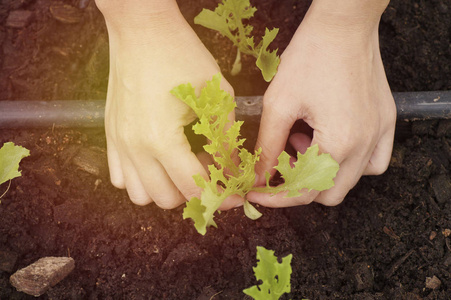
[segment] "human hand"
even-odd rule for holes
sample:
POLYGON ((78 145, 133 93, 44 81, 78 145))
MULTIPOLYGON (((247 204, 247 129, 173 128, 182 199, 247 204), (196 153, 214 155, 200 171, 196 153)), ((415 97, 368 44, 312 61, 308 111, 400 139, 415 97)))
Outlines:
POLYGON ((269 207, 286 207, 309 203, 313 201, 328 205, 338 205, 348 192, 358 181, 362 175, 375 175, 383 173, 388 166, 392 150, 396 115, 396 109, 385 74, 379 50, 378 37, 378 17, 368 18, 364 13, 354 19, 348 18, 340 19, 344 16, 336 12, 325 14, 321 6, 314 3, 281 57, 278 72, 264 95, 262 118, 256 148, 262 147, 261 161, 255 166, 258 177, 257 185, 263 185, 265 181, 265 172, 269 171, 273 176, 278 155, 283 151, 288 140, 297 151, 304 152, 309 145, 318 144, 321 152, 330 154, 341 165, 335 181, 335 187, 320 193, 316 191, 306 192, 300 197, 284 198, 286 192, 274 196, 253 192, 247 195, 248 200, 269 207), (296 133, 289 137, 290 130, 297 120, 304 120, 313 130, 313 138, 302 132, 296 133))
MULTIPOLYGON (((126 188, 131 200, 136 204, 143 205, 153 202, 165 209, 173 208, 195 196, 200 197, 201 189, 196 186, 192 176, 198 174, 208 179, 208 174, 197 157, 192 151, 184 133, 184 127, 195 120, 195 115, 190 108, 170 93, 172 89, 180 84, 189 82, 200 89, 212 76, 220 71, 217 63, 186 22, 177 7, 175 1, 141 1, 141 5, 136 5, 136 0, 128 6, 120 1, 103 1, 98 0, 97 4, 104 15, 107 24, 110 42, 110 73, 105 118, 105 124, 111 182, 118 188, 126 188), (158 6, 150 7, 153 2, 158 6)), ((234 198, 224 205, 222 209, 236 206, 242 199, 234 198)), ((223 79, 222 88, 233 95, 233 88, 223 79)))

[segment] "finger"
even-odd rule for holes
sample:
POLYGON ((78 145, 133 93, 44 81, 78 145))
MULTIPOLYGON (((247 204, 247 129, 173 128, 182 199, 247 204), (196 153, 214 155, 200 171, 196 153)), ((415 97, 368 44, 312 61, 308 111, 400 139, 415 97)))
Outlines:
POLYGON ((301 153, 302 154, 306 153, 307 148, 311 146, 312 139, 307 134, 301 133, 294 133, 294 134, 290 136, 289 141, 290 143, 296 151, 301 153))
POLYGON ((244 203, 244 199, 238 195, 234 195, 230 196, 226 199, 224 201, 220 206, 218 209, 219 210, 227 210, 242 206, 244 203))
POLYGON ((344 161, 340 164, 340 168, 335 179, 334 178, 335 185, 331 188, 325 191, 323 191, 313 200, 327 206, 334 206, 340 204, 351 189, 356 185, 360 178, 363 172, 363 165, 361 159, 350 159, 344 161))
POLYGON ((114 186, 118 188, 123 189, 125 188, 125 182, 120 159, 119 154, 116 147, 114 142, 110 139, 107 139, 107 153, 108 163, 110 174, 110 178, 111 182, 114 186))
POLYGON ((199 161, 200 162, 207 173, 208 174, 209 174, 208 167, 208 165, 210 165, 214 164, 214 161, 211 155, 204 151, 202 151, 198 153, 197 152, 196 156, 199 161))
POLYGON ((125 185, 128 194, 131 201, 135 204, 143 206, 148 204, 152 202, 152 199, 147 192, 136 170, 131 162, 128 158, 124 158, 124 162, 122 166, 124 171, 125 185))
MULTIPOLYGON (((327 206, 332 206, 337 205, 342 202, 344 198, 352 187, 357 183, 363 172, 364 161, 368 159, 369 155, 368 153, 353 153, 353 146, 346 140, 341 140, 338 138, 325 140, 321 134, 315 131, 314 134, 311 145, 318 144, 321 153, 329 153, 332 157, 339 165, 339 170, 334 180, 334 186, 326 191, 323 191, 313 200, 327 206)), ((346 136, 347 135, 343 135, 342 138, 346 136)))
MULTIPOLYGON (((139 165, 138 175, 144 189, 150 197, 160 208, 167 209, 173 209, 186 201, 186 199, 167 173, 166 169, 154 158, 150 158, 143 160, 142 158, 137 162, 139 165)), ((194 182, 194 179, 190 178, 194 182)))
POLYGON ((272 176, 275 172, 274 166, 277 165, 277 159, 281 152, 284 150, 291 128, 295 121, 291 118, 289 116, 283 115, 276 110, 272 108, 272 105, 264 105, 261 120, 259 132, 256 144, 256 149, 262 148, 262 151, 259 162, 257 162, 255 170, 258 177, 257 185, 261 185, 265 183, 265 172, 269 171, 272 176))
POLYGON ((200 197, 201 193, 201 188, 196 185, 193 176, 198 174, 208 180, 208 175, 202 164, 191 150, 191 148, 184 134, 177 135, 173 137, 175 143, 172 145, 167 147, 168 151, 160 151, 156 157, 167 173, 174 184, 187 200, 191 199, 193 197, 200 197))
POLYGON ((363 173, 363 175, 379 175, 385 172, 390 162, 393 146, 393 142, 394 130, 391 130, 382 136, 375 148, 363 173))
POLYGON ((305 205, 310 203, 318 196, 319 192, 312 190, 313 191, 308 191, 305 189, 301 191, 302 195, 298 197, 293 197, 287 198, 285 197, 288 192, 283 192, 273 195, 266 193, 260 193, 253 191, 249 192, 245 197, 251 202, 256 203, 266 207, 276 208, 297 206, 298 205, 305 205))

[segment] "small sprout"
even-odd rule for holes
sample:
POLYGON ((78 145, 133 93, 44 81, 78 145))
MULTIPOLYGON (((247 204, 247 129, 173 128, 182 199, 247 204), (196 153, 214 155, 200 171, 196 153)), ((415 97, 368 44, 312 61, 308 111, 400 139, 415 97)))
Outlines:
POLYGON ((253 56, 257 59, 256 64, 261 71, 264 78, 267 82, 271 81, 277 71, 277 68, 280 62, 280 58, 277 54, 277 49, 273 51, 268 50, 269 45, 274 39, 278 32, 278 27, 271 30, 266 29, 265 34, 259 44, 255 47, 254 38, 251 34, 253 26, 243 24, 243 20, 247 20, 252 17, 257 9, 251 6, 249 0, 223 0, 214 11, 203 9, 200 14, 195 17, 194 23, 219 32, 224 36, 228 37, 238 49, 238 53, 231 71, 231 75, 236 75, 241 69, 241 61, 239 58, 240 52, 253 56))
POLYGON ((256 280, 262 283, 243 290, 244 293, 252 297, 256 300, 278 300, 283 294, 291 292, 291 284, 290 282, 292 270, 291 266, 292 254, 290 254, 282 259, 281 263, 278 262, 277 258, 272 250, 268 250, 261 246, 257 246, 257 266, 253 268, 256 280))
MULTIPOLYGON (((24 148, 25 147, 17 146, 11 142, 6 142, 0 149, 0 185, 5 182, 13 179, 17 177, 21 176, 21 171, 18 170, 20 161, 25 157, 29 156, 30 153, 28 149, 24 148)), ((0 196, 1 199, 6 192, 0 196)), ((9 185, 8 187, 7 191, 9 189, 9 185)))

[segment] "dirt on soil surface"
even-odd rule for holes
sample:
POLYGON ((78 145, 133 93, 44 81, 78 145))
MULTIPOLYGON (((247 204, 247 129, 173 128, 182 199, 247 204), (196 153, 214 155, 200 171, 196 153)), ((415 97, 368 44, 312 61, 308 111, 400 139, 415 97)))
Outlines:
MULTIPOLYGON (((163 210, 153 205, 142 207, 132 204, 125 192, 110 185, 106 158, 104 129, 64 129, 52 128, 23 130, 3 129, 0 133, 0 144, 12 141, 31 150, 31 155, 21 162, 22 176, 13 180, 0 205, 0 299, 35 299, 16 291, 8 281, 12 273, 44 256, 69 256, 75 259, 75 271, 38 299, 247 299, 241 290, 256 284, 252 268, 256 263, 256 245, 272 249, 280 257, 293 253, 291 292, 285 299, 451 299, 451 197, 450 192, 451 120, 399 122, 392 160, 387 173, 376 177, 364 177, 339 207, 325 207, 317 204, 285 209, 257 208, 264 214, 257 222, 246 219, 241 208, 221 213, 215 219, 219 228, 209 228, 205 236, 198 235, 190 220, 182 220, 182 207, 172 210, 163 210)), ((108 72, 108 39, 102 17, 91 0, 46 1, 42 0, 3 0, 0 5, 0 100, 105 99, 108 72)), ((451 1, 393 0, 383 16, 380 28, 382 54, 391 88, 395 91, 451 90, 451 1)), ((264 26, 281 28, 273 46, 283 52, 310 3, 297 0, 262 0, 254 3, 258 10, 254 19, 256 33, 263 33, 264 26)), ((225 75, 235 87, 237 95, 262 95, 266 86, 252 60, 244 59, 243 73, 235 78, 228 75, 235 53, 230 43, 212 31, 192 25, 217 59, 225 75)), ((193 1, 179 0, 180 8, 189 22, 204 7, 213 8, 218 1, 193 1)), ((0 186, 0 194, 7 190, 7 183, 0 186)))

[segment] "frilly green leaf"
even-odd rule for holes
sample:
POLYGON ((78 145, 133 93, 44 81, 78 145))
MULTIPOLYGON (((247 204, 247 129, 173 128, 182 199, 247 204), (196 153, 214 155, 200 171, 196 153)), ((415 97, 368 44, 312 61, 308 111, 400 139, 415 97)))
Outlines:
POLYGON ((12 142, 8 142, 3 144, 2 148, 0 148, 0 184, 17 177, 21 176, 21 171, 18 170, 20 161, 25 157, 29 156, 30 154, 29 150, 21 146, 17 146, 12 142))
POLYGON ((284 183, 274 187, 269 186, 268 181, 266 187, 262 188, 254 188, 255 191, 259 192, 275 194, 286 191, 288 192, 286 197, 296 197, 301 195, 301 190, 303 189, 321 191, 326 190, 334 186, 334 179, 339 169, 339 164, 332 158, 330 154, 318 154, 319 148, 317 143, 306 150, 305 154, 297 153, 297 160, 292 168, 290 164, 290 157, 286 152, 282 152, 278 159, 278 166, 274 167, 281 173, 282 178, 284 179, 284 183))
POLYGON ((274 251, 265 249, 266 248, 257 245, 257 266, 253 268, 256 279, 262 283, 243 290, 244 293, 252 297, 256 300, 278 300, 283 294, 291 292, 291 286, 290 282, 292 270, 291 266, 292 254, 290 254, 282 259, 281 263, 277 262, 277 258, 274 254, 274 251))

